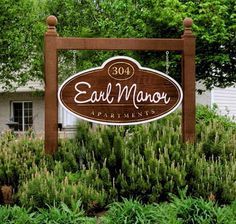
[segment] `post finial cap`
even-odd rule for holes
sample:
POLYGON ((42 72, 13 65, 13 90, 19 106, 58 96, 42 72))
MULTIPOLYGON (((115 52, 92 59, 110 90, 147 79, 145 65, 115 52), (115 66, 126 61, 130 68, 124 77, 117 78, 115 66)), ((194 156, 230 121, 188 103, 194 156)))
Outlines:
POLYGON ((183 22, 184 27, 187 28, 191 28, 193 23, 193 20, 190 18, 185 18, 183 22))
POLYGON ((52 27, 57 25, 57 18, 55 16, 51 15, 47 17, 47 22, 48 26, 52 27))

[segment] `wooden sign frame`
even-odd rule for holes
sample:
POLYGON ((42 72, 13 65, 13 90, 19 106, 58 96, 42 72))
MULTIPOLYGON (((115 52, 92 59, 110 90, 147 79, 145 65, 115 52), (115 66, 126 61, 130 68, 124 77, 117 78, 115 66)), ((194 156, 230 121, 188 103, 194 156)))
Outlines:
POLYGON ((48 30, 45 34, 44 41, 44 54, 45 76, 45 152, 48 154, 53 154, 56 152, 58 145, 58 100, 57 96, 58 86, 58 56, 57 54, 58 50, 128 50, 173 51, 178 51, 182 53, 182 87, 183 91, 182 112, 182 136, 183 142, 195 143, 195 64, 195 45, 196 39, 192 32, 192 19, 188 18, 184 19, 183 23, 184 27, 184 32, 180 39, 171 39, 123 38, 66 38, 60 37, 56 31, 57 19, 55 16, 49 16, 47 19, 48 30))

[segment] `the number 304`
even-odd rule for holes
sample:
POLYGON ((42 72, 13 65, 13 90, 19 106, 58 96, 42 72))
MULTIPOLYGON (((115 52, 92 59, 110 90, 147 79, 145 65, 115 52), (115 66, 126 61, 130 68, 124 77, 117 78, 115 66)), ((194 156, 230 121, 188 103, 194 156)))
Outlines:
POLYGON ((124 80, 128 79, 132 77, 134 73, 134 69, 133 66, 128 63, 122 62, 117 62, 113 64, 108 68, 108 73, 112 78, 120 80, 124 80))
POLYGON ((118 67, 114 66, 113 68, 112 66, 112 75, 117 76, 115 75, 120 75, 120 76, 124 75, 129 76, 130 74, 130 67, 125 67, 127 68, 122 67, 118 67))

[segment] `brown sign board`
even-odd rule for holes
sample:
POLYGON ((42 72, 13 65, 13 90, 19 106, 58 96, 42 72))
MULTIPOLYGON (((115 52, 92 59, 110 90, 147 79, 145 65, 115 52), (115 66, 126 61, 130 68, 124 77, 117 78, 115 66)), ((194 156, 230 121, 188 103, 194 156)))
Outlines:
POLYGON ((81 119, 97 123, 111 125, 123 125, 140 124, 159 119, 169 114, 180 106, 183 96, 182 90, 178 83, 171 77, 159 71, 143 67, 135 60, 129 57, 118 56, 109 59, 100 67, 89 69, 78 73, 68 78, 61 86, 58 92, 58 97, 59 101, 64 108, 81 119))

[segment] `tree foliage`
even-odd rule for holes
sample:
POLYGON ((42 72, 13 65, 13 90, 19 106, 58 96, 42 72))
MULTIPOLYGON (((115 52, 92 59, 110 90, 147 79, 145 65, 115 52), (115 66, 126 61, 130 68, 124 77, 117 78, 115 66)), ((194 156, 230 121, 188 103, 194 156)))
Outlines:
POLYGON ((27 80, 37 78, 42 78, 42 45, 43 33, 45 30, 45 26, 42 21, 42 17, 45 17, 44 11, 39 2, 31 0, 19 0, 15 1, 9 0, 0 0, 0 25, 1 29, 0 38, 0 46, 1 51, 0 56, 0 83, 4 83, 9 87, 14 83, 24 84, 27 80))
MULTIPOLYGON (((93 37, 132 37, 141 38, 145 37, 150 38, 180 38, 183 32, 183 27, 182 22, 185 17, 192 17, 194 21, 193 31, 197 37, 197 54, 196 58, 197 66, 197 79, 203 79, 208 88, 215 86, 225 86, 230 85, 236 82, 236 4, 234 0, 159 0, 70 0, 63 1, 53 0, 19 0, 13 5, 11 5, 11 0, 2 0, 0 20, 3 31, 1 35, 1 55, 3 56, 1 60, 1 66, 0 81, 9 84, 9 80, 14 80, 20 82, 37 77, 42 78, 42 62, 43 33, 46 27, 45 23, 46 15, 53 14, 57 17, 59 22, 57 26, 58 33, 62 36, 93 37)), ((123 54, 136 58, 144 66, 149 66, 152 68, 165 71, 165 52, 151 52, 145 51, 139 52, 121 51, 114 51, 110 52, 106 51, 68 51, 59 53, 59 69, 61 80, 75 72, 93 66, 99 66, 104 60, 113 55, 123 54)), ((179 80, 180 80, 180 55, 175 52, 170 52, 170 75, 179 80)))
POLYGON ((205 0, 201 1, 196 0, 192 1, 187 1, 188 15, 194 19, 195 24, 194 29, 197 36, 197 79, 204 79, 208 87, 213 85, 218 86, 223 86, 236 83, 236 2, 233 0, 215 0, 217 1, 205 0))

